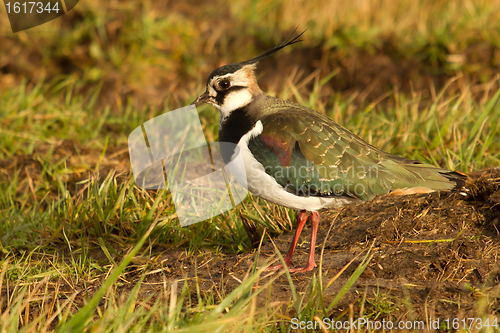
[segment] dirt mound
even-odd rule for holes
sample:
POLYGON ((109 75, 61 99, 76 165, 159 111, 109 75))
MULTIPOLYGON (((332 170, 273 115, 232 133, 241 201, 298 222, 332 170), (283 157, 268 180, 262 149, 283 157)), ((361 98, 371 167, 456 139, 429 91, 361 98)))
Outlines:
MULTIPOLYGON (((470 174, 469 193, 466 197, 457 193, 446 192, 396 197, 383 197, 368 203, 346 207, 340 210, 322 212, 318 237, 316 263, 324 245, 322 281, 329 281, 350 261, 374 244, 372 251, 374 255, 368 267, 350 291, 339 303, 332 316, 337 317, 352 306, 355 314, 360 312, 360 301, 366 291, 365 313, 380 311, 384 317, 380 304, 391 304, 390 316, 398 315, 414 319, 475 317, 480 296, 488 295, 487 313, 498 313, 500 309, 500 168, 470 174), (332 229, 327 238, 328 230, 333 222, 332 229)), ((178 252, 165 254, 170 270, 169 277, 174 278, 198 277, 200 283, 208 288, 216 288, 227 292, 237 286, 253 265, 255 254, 247 253, 235 256, 224 255, 190 258, 178 252)), ((333 299, 361 261, 361 254, 324 293, 325 304, 333 299)), ((291 295, 290 285, 284 275, 272 284, 271 301, 289 302, 291 295)), ((307 260, 310 226, 306 225, 293 259, 296 265, 304 265, 307 260)), ((291 275, 298 293, 308 293, 312 275, 318 273, 318 266, 313 272, 291 275)), ((293 234, 289 232, 273 240, 282 253, 286 253, 293 234)), ((261 250, 259 265, 270 259, 275 253, 272 243, 268 242, 261 250)), ((264 292, 261 301, 270 301, 264 292)))

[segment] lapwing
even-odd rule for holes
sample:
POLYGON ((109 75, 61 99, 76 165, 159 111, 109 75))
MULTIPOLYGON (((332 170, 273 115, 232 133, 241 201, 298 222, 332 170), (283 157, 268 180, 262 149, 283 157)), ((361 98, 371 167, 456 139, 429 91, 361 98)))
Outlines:
MULTIPOLYGON (((290 271, 305 272, 313 270, 316 238, 320 217, 319 210, 325 208, 338 208, 351 204, 366 202, 383 195, 400 195, 447 190, 464 190, 466 175, 384 152, 369 144, 325 115, 299 104, 268 95, 260 89, 255 76, 256 65, 261 60, 292 44, 297 43, 302 33, 293 38, 295 31, 285 41, 247 61, 226 65, 214 70, 208 78, 205 92, 194 101, 195 106, 207 103, 217 108, 220 112, 219 125, 219 141, 232 143, 237 149, 222 152, 224 161, 228 164, 238 151, 242 154, 249 192, 270 202, 298 211, 298 225, 290 247, 284 261, 290 271), (307 211, 311 212, 312 227, 309 254, 306 267, 292 268, 292 257, 301 232, 308 218, 307 211)), ((282 264, 267 269, 274 270, 282 269, 282 264)))

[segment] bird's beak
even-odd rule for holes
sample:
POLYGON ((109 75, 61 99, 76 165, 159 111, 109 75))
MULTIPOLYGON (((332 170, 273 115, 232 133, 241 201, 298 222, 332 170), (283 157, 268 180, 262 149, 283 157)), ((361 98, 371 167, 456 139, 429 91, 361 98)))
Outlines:
POLYGON ((201 105, 207 102, 209 98, 209 96, 208 91, 204 91, 206 92, 204 93, 197 98, 192 104, 194 104, 196 107, 201 105))

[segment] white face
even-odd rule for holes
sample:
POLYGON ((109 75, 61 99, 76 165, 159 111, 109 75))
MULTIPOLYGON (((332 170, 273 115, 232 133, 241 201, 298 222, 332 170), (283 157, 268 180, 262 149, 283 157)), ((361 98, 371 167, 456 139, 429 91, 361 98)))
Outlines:
POLYGON ((207 85, 207 91, 210 98, 207 102, 219 109, 221 116, 220 121, 223 121, 233 111, 247 105, 252 101, 253 97, 252 91, 258 89, 253 71, 254 67, 252 66, 246 66, 238 71, 221 76, 214 77, 207 85))
POLYGON ((251 102, 252 96, 249 90, 245 88, 243 89, 232 92, 227 95, 222 105, 215 105, 220 112, 222 118, 226 118, 234 110, 238 109, 247 105, 251 102))

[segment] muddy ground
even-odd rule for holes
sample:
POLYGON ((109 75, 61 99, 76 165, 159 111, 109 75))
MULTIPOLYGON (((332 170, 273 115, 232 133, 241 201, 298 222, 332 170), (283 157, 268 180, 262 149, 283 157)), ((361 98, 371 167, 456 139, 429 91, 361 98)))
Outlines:
MULTIPOLYGON (((335 211, 322 211, 316 251, 317 264, 323 247, 323 278, 324 284, 335 276, 343 267, 359 254, 368 250, 373 243, 373 258, 368 267, 347 295, 343 298, 330 315, 333 319, 342 314, 353 304, 354 317, 360 312, 360 301, 364 293, 369 300, 392 309, 388 316, 424 320, 431 318, 452 318, 477 317, 479 299, 484 295, 488 295, 486 312, 500 316, 500 168, 470 174, 469 195, 465 197, 457 193, 446 192, 395 197, 382 197, 371 202, 348 207, 335 211), (332 223, 333 228, 325 240, 332 223)), ((204 257, 186 257, 184 250, 166 251, 160 260, 164 260, 169 270, 167 277, 171 279, 198 278, 200 283, 208 290, 213 288, 226 294, 239 285, 253 264, 256 254, 251 252, 238 255, 214 255, 208 254, 204 257)), ((284 307, 292 297, 288 279, 283 275, 274 282, 270 301, 264 292, 260 298, 261 302, 281 302, 284 307)), ((329 303, 351 275, 362 260, 361 254, 324 293, 325 305, 329 303)), ((293 262, 300 266, 306 263, 309 243, 310 225, 305 226, 293 262)), ((291 273, 294 284, 300 294, 308 293, 312 276, 319 273, 317 267, 310 273, 291 273)), ((276 256, 272 242, 267 242, 260 250, 259 265, 276 256)), ((292 231, 274 239, 274 242, 284 255, 293 236, 292 231)), ((143 287, 155 289, 155 277, 150 276, 143 287)), ((376 306, 365 305, 365 315, 376 310, 376 306)), ((261 280, 260 285, 276 274, 271 273, 261 280)))
MULTIPOLYGON (((469 174, 468 196, 450 192, 444 192, 396 197, 392 196, 378 198, 374 201, 337 210, 322 210, 316 250, 316 264, 320 263, 322 250, 322 277, 324 285, 354 259, 352 263, 323 294, 325 304, 329 304, 360 263, 366 252, 372 246, 373 257, 367 268, 353 286, 328 315, 332 318, 359 318, 364 296, 363 314, 379 320, 428 320, 432 318, 476 318, 480 312, 500 316, 500 167, 469 174)), ((227 295, 244 281, 255 261, 258 249, 236 255, 222 252, 188 255, 185 248, 175 248, 155 245, 150 257, 156 259, 147 263, 147 274, 141 288, 140 297, 144 299, 164 294, 166 282, 178 281, 179 292, 186 278, 190 286, 197 279, 203 292, 222 296, 227 295)), ((291 302, 291 288, 286 276, 282 275, 272 283, 272 293, 262 292, 257 301, 262 305, 271 303, 275 306, 281 306, 284 313, 293 318, 295 314, 291 302)), ((299 295, 308 295, 313 275, 319 276, 319 266, 311 272, 290 274, 299 295)), ((294 257, 294 264, 301 265, 306 264, 309 245, 310 226, 307 222, 294 257)), ((127 273, 127 282, 117 287, 117 293, 126 295, 144 271, 134 274, 134 267, 144 266, 139 257, 127 273)), ((81 290, 74 303, 80 306, 101 286, 102 278, 86 282, 86 288, 81 290)), ((268 241, 260 249, 258 267, 277 258, 273 243, 268 241)), ((285 255, 293 235, 293 231, 272 238, 278 249, 285 255)), ((94 241, 88 255, 104 266, 109 266, 109 261, 94 241)), ((80 288, 61 281, 57 291, 68 296, 80 288)), ((262 285, 280 273, 264 273, 257 284, 262 285)), ((257 227, 251 237, 259 240, 262 230, 257 227)), ((114 168, 124 168, 123 164, 112 163, 114 168)), ((196 300, 196 289, 192 287, 193 299, 196 300)), ((29 161, 10 161, 15 165, 29 161)), ((113 155, 122 155, 120 150, 113 155)))
MULTIPOLYGON (((317 265, 323 250, 322 275, 324 285, 352 260, 353 262, 323 294, 325 303, 329 304, 360 263, 367 250, 372 246, 373 257, 367 268, 349 291, 329 314, 329 318, 348 319, 351 312, 355 320, 360 316, 363 296, 367 298, 363 306, 363 315, 380 320, 421 320, 427 322, 432 319, 477 318, 480 312, 500 316, 500 168, 472 173, 468 185, 469 195, 465 197, 457 193, 445 192, 397 197, 382 197, 368 203, 346 207, 336 211, 322 211, 316 251, 317 265)), ((178 280, 179 290, 186 279, 193 285, 196 278, 204 292, 227 295, 243 281, 253 266, 258 250, 235 255, 224 253, 187 256, 184 248, 175 249, 156 246, 158 267, 152 267, 141 288, 141 296, 163 295, 165 276, 168 281, 178 280)), ((257 301, 262 305, 272 303, 292 318, 295 314, 291 302, 291 288, 286 276, 282 275, 272 283, 272 293, 262 292, 257 301)), ((312 277, 319 274, 319 266, 311 272, 290 274, 299 295, 309 294, 312 277)), ((294 264, 302 265, 306 264, 309 244, 310 228, 309 222, 304 229, 294 257, 294 264)), ((260 247, 258 266, 277 259, 272 241, 260 247)), ((292 238, 293 231, 272 239, 281 252, 285 254, 292 238)), ((264 273, 257 285, 262 285, 279 272, 264 273)), ((134 285, 126 283, 117 292, 128 292, 134 285)), ((90 285, 90 294, 99 287, 100 281, 90 285)), ((104 256, 95 251, 96 259, 107 260, 104 256)), ((193 287, 192 292, 195 300, 196 291, 193 287)))

